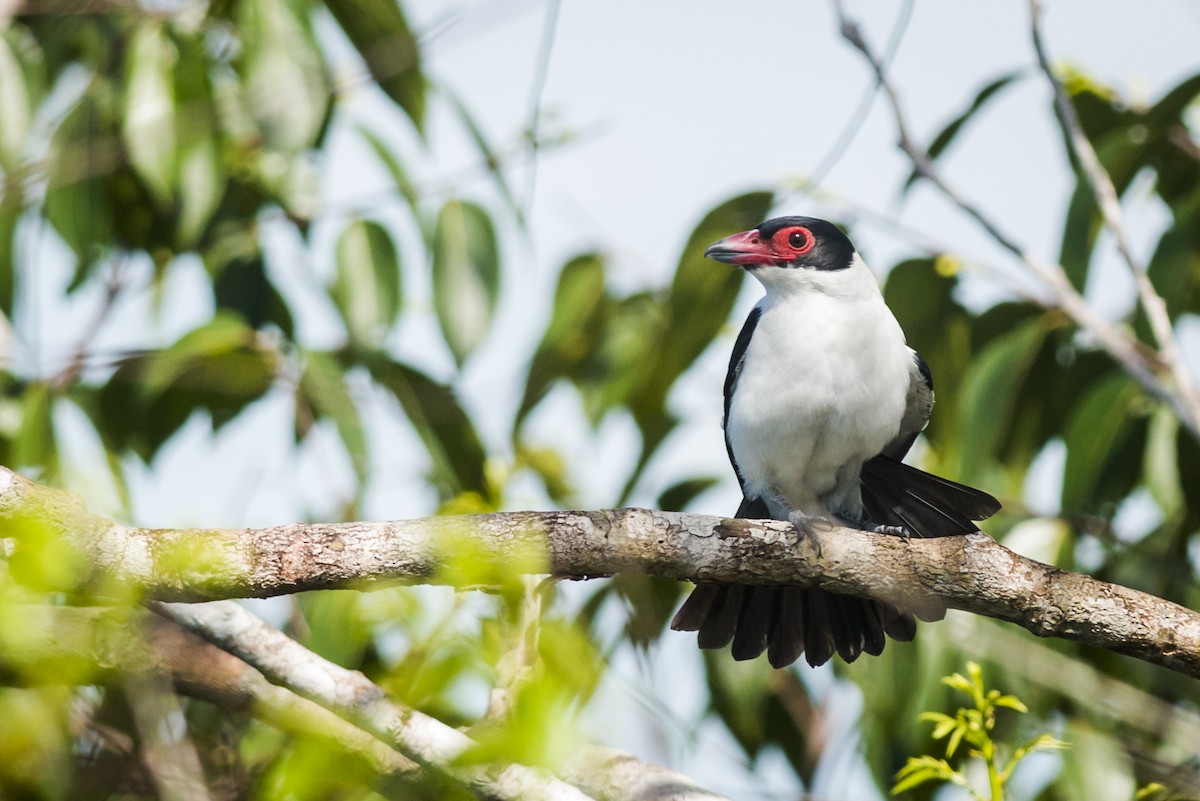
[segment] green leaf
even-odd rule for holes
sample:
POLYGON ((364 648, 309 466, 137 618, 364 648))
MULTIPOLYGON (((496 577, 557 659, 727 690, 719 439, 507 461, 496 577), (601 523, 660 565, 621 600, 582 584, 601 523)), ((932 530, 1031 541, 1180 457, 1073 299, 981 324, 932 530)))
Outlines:
POLYGON ((68 290, 76 289, 89 274, 93 266, 115 249, 150 251, 160 268, 171 253, 173 226, 171 217, 165 217, 142 180, 134 171, 123 148, 118 122, 118 99, 112 85, 104 79, 95 78, 52 135, 47 160, 48 185, 45 198, 44 214, 78 258, 75 275, 68 290))
POLYGON ((11 320, 14 312, 14 296, 16 277, 17 251, 17 227, 23 211, 24 193, 20 178, 10 172, 4 175, 0 198, 0 310, 6 319, 11 320))
POLYGON ((248 404, 264 395, 273 385, 277 367, 277 353, 258 345, 256 333, 233 315, 221 314, 203 326, 186 334, 167 349, 124 360, 103 388, 90 411, 101 436, 112 450, 130 449, 148 462, 163 444, 197 410, 209 411, 214 431, 236 417, 248 404))
POLYGON ((664 340, 655 344, 656 366, 649 376, 649 385, 631 401, 635 406, 649 407, 648 411, 657 412, 665 402, 667 392, 677 379, 712 342, 725 325, 734 304, 744 276, 744 270, 706 259, 703 253, 714 241, 759 224, 768 214, 773 198, 771 192, 759 191, 736 196, 710 210, 691 233, 680 257, 666 303, 668 329, 664 340))
POLYGON ((904 331, 910 346, 919 352, 928 364, 933 375, 937 404, 925 434, 943 458, 949 460, 957 449, 958 393, 965 372, 964 367, 972 360, 972 319, 953 297, 957 283, 952 262, 946 259, 911 259, 896 265, 888 275, 884 288, 884 298, 904 331))
POLYGON ((310 351, 305 354, 304 368, 298 388, 297 410, 298 420, 302 403, 313 412, 315 418, 328 418, 332 420, 346 449, 360 483, 366 483, 369 463, 366 436, 357 408, 346 386, 346 375, 334 355, 324 352, 310 351))
POLYGON ((642 435, 642 448, 637 462, 618 499, 618 503, 625 503, 650 460, 677 422, 666 408, 667 395, 677 379, 712 342, 725 325, 744 277, 743 270, 705 259, 704 252, 715 240, 760 224, 768 213, 774 196, 768 192, 752 192, 729 199, 710 211, 692 232, 682 253, 670 289, 661 307, 665 317, 661 335, 647 329, 655 318, 647 316, 626 324, 620 319, 612 319, 609 327, 619 358, 632 368, 625 373, 626 378, 635 380, 624 398, 642 435))
MULTIPOLYGON (((954 140, 968 121, 1002 90, 1019 78, 1023 77, 1024 71, 1017 71, 1001 77, 984 86, 964 112, 946 125, 929 146, 928 153, 932 160, 936 160, 954 140)), ((901 195, 905 195, 920 176, 915 169, 903 184, 901 195)))
POLYGON ((1002 695, 993 700, 994 706, 1001 707, 1006 707, 1022 713, 1028 713, 1028 708, 1018 697, 1011 695, 1002 695))
POLYGON ((81 260, 81 266, 86 269, 115 238, 107 177, 123 155, 112 146, 116 133, 112 125, 111 91, 103 84, 94 84, 52 134, 47 160, 48 186, 45 203, 45 216, 81 260))
POLYGON ((281 294, 268 277, 263 253, 255 246, 251 253, 237 255, 219 268, 213 284, 213 292, 218 310, 229 310, 238 313, 252 328, 261 329, 270 324, 276 325, 287 339, 291 339, 294 334, 294 325, 290 309, 281 294))
POLYGON ((1139 432, 1145 432, 1145 419, 1134 413, 1143 400, 1141 389, 1132 379, 1123 373, 1115 373, 1089 390, 1069 421, 1064 436, 1067 449, 1067 456, 1062 493, 1062 507, 1067 512, 1094 512, 1102 503, 1114 503, 1124 497, 1138 479, 1141 452, 1139 432))
POLYGON ((910 757, 906 763, 896 775, 896 781, 891 790, 892 795, 896 795, 930 781, 952 781, 957 773, 945 760, 939 759, 927 755, 919 757, 910 757))
POLYGON ((953 757, 959 746, 963 738, 967 733, 967 728, 962 726, 958 726, 951 731, 946 746, 946 754, 947 758, 953 757))
POLYGON ((247 106, 254 117, 267 147, 285 153, 300 152, 312 146, 324 124, 331 91, 325 72, 321 51, 315 39, 307 14, 307 4, 294 0, 257 0, 238 4, 243 49, 241 68, 244 78, 247 106))
MULTIPOLYGON (((1086 178, 1079 175, 1067 212, 1059 258, 1059 262, 1076 288, 1082 290, 1085 286, 1093 251, 1103 223, 1093 192, 1086 178)), ((1143 149, 1131 143, 1129 136, 1115 134, 1094 143, 1098 156, 1113 182, 1118 193, 1122 195, 1143 163, 1143 149)))
POLYGON ((6 173, 18 167, 21 161, 32 124, 40 88, 22 58, 22 52, 29 48, 20 46, 19 37, 11 27, 0 32, 0 120, 4 121, 0 128, 0 165, 6 173))
POLYGON ((539 476, 551 500, 560 506, 576 503, 576 492, 570 481, 568 467, 560 452, 552 448, 538 448, 517 440, 515 444, 515 469, 528 468, 539 476))
POLYGON ((666 324, 664 303, 658 294, 647 292, 640 292, 621 299, 605 303, 601 315, 599 342, 590 344, 592 351, 580 369, 582 373, 579 383, 584 395, 585 409, 594 425, 608 410, 625 404, 642 420, 650 419, 662 407, 649 402, 645 389, 656 366, 655 350, 662 337, 666 324))
POLYGON ((407 171, 397 156, 379 136, 361 124, 358 128, 359 133, 366 140, 382 163, 395 184, 397 189, 405 200, 415 220, 420 221, 421 217, 419 203, 419 195, 416 187, 412 182, 407 171))
POLYGON ((484 471, 486 453, 470 419, 449 387, 438 383, 411 367, 377 355, 368 361, 367 365, 374 379, 395 396, 427 448, 433 463, 433 478, 439 485, 443 498, 452 497, 466 491, 474 491, 487 497, 490 489, 484 471))
POLYGON ((1060 781, 1061 797, 1070 801, 1128 801, 1137 790, 1130 753, 1112 733, 1099 731, 1083 723, 1068 718, 1065 738, 1075 746, 1062 752, 1062 767, 1060 781))
POLYGON ((320 656, 344 667, 354 669, 359 667, 371 642, 371 630, 364 620, 360 607, 361 593, 350 591, 326 591, 317 593, 304 593, 296 596, 297 603, 304 616, 305 630, 298 641, 320 656))
POLYGON ((179 249, 191 249, 197 246, 221 199, 227 179, 219 148, 222 138, 218 128, 213 86, 209 78, 207 55, 204 36, 197 35, 188 37, 175 37, 178 57, 174 72, 174 91, 177 103, 175 129, 177 143, 175 180, 178 206, 176 229, 179 249))
MULTIPOLYGON (((1142 168, 1149 166, 1156 170, 1158 178, 1157 190, 1167 203, 1190 202, 1200 168, 1192 156, 1182 154, 1172 138, 1182 127, 1182 115, 1200 90, 1200 75, 1192 76, 1179 84, 1146 112, 1128 109, 1112 93, 1077 73, 1067 73, 1068 86, 1085 132, 1091 140, 1119 195, 1124 193, 1142 168)), ((1102 221, 1086 179, 1080 177, 1069 206, 1059 259, 1074 284, 1081 289, 1084 285, 1091 256, 1102 221)))
POLYGON ((419 132, 423 127, 426 98, 426 82, 422 72, 420 50, 399 3, 395 0, 327 0, 326 5, 361 56, 379 86, 409 117, 419 132))
MULTIPOLYGON (((1194 312, 1200 310, 1200 232, 1196 229, 1200 220, 1200 209, 1185 216, 1161 236, 1147 267, 1148 276, 1166 304, 1169 317, 1173 320, 1186 311, 1194 312)), ((1139 316, 1144 328, 1144 314, 1139 307, 1139 316)))
POLYGON ((572 259, 562 268, 554 298, 552 315, 535 353, 527 375, 524 393, 514 421, 514 433, 556 380, 563 378, 582 379, 580 368, 589 358, 601 334, 605 294, 605 264, 598 254, 585 254, 572 259))
POLYGON ((374 221, 353 220, 342 233, 337 245, 337 275, 330 293, 341 314, 352 342, 359 346, 378 346, 384 341, 399 311, 401 302, 401 286, 399 256, 390 236, 383 226, 374 221))
POLYGON ((655 508, 665 511, 681 511, 685 508, 698 496, 719 483, 719 479, 712 477, 699 477, 683 480, 670 486, 661 493, 656 503, 655 508))
POLYGON ((147 396, 151 397, 161 392, 193 368, 198 361, 212 357, 218 357, 254 343, 254 333, 242 321, 231 315, 218 315, 206 324, 185 334, 175 343, 157 354, 148 363, 142 379, 142 392, 147 396))
POLYGON ((1151 414, 1147 431, 1147 442, 1144 457, 1143 476, 1146 486, 1166 518, 1173 518, 1183 511, 1185 499, 1178 463, 1177 440, 1181 427, 1178 418, 1170 408, 1164 405, 1157 408, 1151 414))
POLYGON ((11 455, 13 468, 28 467, 40 468, 47 480, 58 473, 58 459, 53 417, 54 398, 47 383, 38 382, 26 386, 21 403, 21 426, 13 444, 11 455))
POLYGON ((433 246, 433 294, 436 313, 447 343, 460 366, 486 336, 497 303, 499 291, 499 255, 495 232, 490 217, 482 208, 469 202, 451 199, 444 205, 438 215, 433 246))
POLYGON ((623 601, 626 638, 636 648, 644 650, 660 638, 672 618, 679 603, 681 583, 672 579, 632 574, 619 574, 611 579, 612 591, 623 601))
POLYGON ((1018 394, 1045 340, 1047 330, 1040 319, 1032 319, 991 342, 979 355, 967 371, 959 396, 963 441, 970 444, 962 450, 961 477, 968 483, 985 478, 989 469, 1001 460, 1001 450, 1016 421, 1018 394))
POLYGON ((173 71, 177 53, 162 21, 147 16, 135 27, 126 55, 123 106, 121 125, 125 148, 133 168, 162 207, 169 208, 173 201, 176 185, 176 102, 173 71))
POLYGON ((1157 782, 1152 782, 1140 788, 1139 788, 1135 796, 1135 801, 1171 801, 1174 797, 1169 788, 1164 785, 1157 782))

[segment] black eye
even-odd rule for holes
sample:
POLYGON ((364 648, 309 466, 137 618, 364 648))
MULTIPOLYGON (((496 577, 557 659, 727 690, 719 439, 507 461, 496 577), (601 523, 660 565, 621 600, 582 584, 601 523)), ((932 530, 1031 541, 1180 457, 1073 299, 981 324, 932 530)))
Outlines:
POLYGON ((803 248, 808 242, 808 237, 804 231, 795 231, 789 235, 788 240, 789 245, 797 249, 803 248))

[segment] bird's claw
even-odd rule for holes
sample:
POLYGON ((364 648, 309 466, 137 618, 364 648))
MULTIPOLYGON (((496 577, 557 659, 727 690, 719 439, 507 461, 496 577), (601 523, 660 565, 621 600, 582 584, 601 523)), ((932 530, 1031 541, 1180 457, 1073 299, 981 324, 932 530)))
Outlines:
POLYGON ((816 536, 817 528, 822 526, 829 527, 830 521, 825 517, 807 515, 797 510, 794 510, 788 514, 787 519, 796 529, 800 539, 807 538, 811 540, 816 549, 819 558, 822 554, 819 540, 816 536))
POLYGON ((876 524, 866 520, 857 518, 843 517, 841 520, 851 527, 874 533, 901 537, 906 539, 910 539, 915 535, 903 526, 882 524, 876 524))
POLYGON ((827 527, 831 526, 831 521, 824 517, 804 514, 803 512, 794 510, 788 514, 788 521, 804 536, 815 534, 817 528, 822 526, 827 527))

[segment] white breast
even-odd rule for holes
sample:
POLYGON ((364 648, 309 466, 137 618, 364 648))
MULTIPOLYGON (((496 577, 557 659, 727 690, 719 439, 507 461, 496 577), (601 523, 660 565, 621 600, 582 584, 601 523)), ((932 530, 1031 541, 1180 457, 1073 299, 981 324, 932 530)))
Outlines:
POLYGON ((762 313, 746 353, 726 422, 726 434, 749 495, 780 497, 792 508, 810 515, 862 515, 857 476, 863 462, 877 454, 897 433, 905 411, 911 360, 902 332, 868 273, 873 290, 847 297, 816 292, 770 292, 760 305, 762 313))

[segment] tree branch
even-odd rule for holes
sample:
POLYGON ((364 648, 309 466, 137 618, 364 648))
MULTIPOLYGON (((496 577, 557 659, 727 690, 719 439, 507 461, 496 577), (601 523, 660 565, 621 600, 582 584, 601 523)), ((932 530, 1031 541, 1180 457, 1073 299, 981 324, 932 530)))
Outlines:
POLYGON ((271 679, 349 719, 430 768, 446 771, 490 799, 641 799, 657 801, 722 801, 673 771, 609 749, 587 749, 565 767, 569 785, 538 770, 519 765, 495 766, 461 765, 460 757, 476 744, 470 737, 419 711, 406 708, 389 699, 382 689, 360 672, 348 670, 318 656, 233 602, 222 601, 198 604, 162 603, 154 605, 157 611, 249 663, 271 679))
MULTIPOLYGON (((20 618, 28 623, 19 638, 0 643, 0 683, 24 686, 78 680, 167 679, 182 693, 232 711, 246 711, 280 730, 322 739, 346 755, 363 761, 383 782, 382 791, 402 789, 405 798, 443 798, 446 764, 431 765, 428 771, 393 749, 416 744, 428 755, 443 759, 452 751, 476 745, 469 737, 429 717, 387 701, 404 731, 400 737, 388 736, 391 746, 348 719, 385 698, 384 691, 360 673, 340 668, 299 645, 231 601, 195 605, 158 604, 160 615, 124 608, 26 606, 20 618), (246 654, 253 664, 264 666, 268 676, 229 651, 246 654)), ((508 769, 490 777, 482 769, 474 788, 487 798, 601 798, 624 801, 728 801, 701 788, 674 771, 610 748, 586 747, 562 771, 570 786, 527 768, 508 769), (514 783, 524 773, 525 785, 514 783)), ((142 692, 140 683, 131 683, 131 692, 142 692)), ((467 774, 461 767, 450 772, 467 774)))
POLYGON ((1103 349, 1129 373, 1151 395, 1167 403, 1194 437, 1200 440, 1200 417, 1193 413, 1191 402, 1184 393, 1195 392, 1191 385, 1169 386, 1160 379, 1159 372, 1164 366, 1162 354, 1155 351, 1149 354, 1131 337, 1096 312, 1072 284, 1061 266, 1029 252, 982 210, 946 181, 924 147, 920 146, 913 137, 896 89, 887 77, 884 64, 865 41, 856 23, 847 17, 839 0, 834 0, 842 35, 866 59, 890 104, 899 138, 898 146, 908 157, 917 173, 938 188, 946 198, 974 220, 1002 247, 1023 262, 1051 291, 1053 305, 1063 310, 1079 328, 1091 334, 1103 349))
MULTIPOLYGON (((363 760, 373 772, 388 781, 402 780, 408 792, 429 784, 429 777, 419 766, 368 733, 288 689, 274 685, 248 664, 178 625, 159 616, 128 608, 68 607, 29 604, 19 615, 24 624, 19 636, 8 638, 0 649, 0 680, 5 684, 31 685, 69 681, 106 681, 150 675, 168 678, 178 691, 227 710, 246 711, 282 731, 318 738, 346 755, 363 760)), ((140 684, 129 683, 130 694, 140 693, 140 684)))
POLYGON ((205 530, 148 530, 124 526, 89 515, 76 495, 42 486, 0 467, 0 517, 20 552, 24 530, 34 525, 69 542, 93 569, 93 587, 112 579, 159 600, 191 600, 272 595, 334 587, 365 588, 380 582, 454 583, 454 562, 468 556, 473 568, 505 573, 545 573, 582 577, 628 572, 702 581, 799 585, 888 600, 930 619, 948 607, 1016 623, 1041 636, 1056 636, 1125 654, 1200 678, 1200 613, 1138 591, 1058 569, 1015 554, 983 534, 928 540, 911 540, 838 527, 799 540, 793 526, 779 521, 735 519, 631 509, 578 512, 521 512, 370 523, 300 524, 263 529, 205 530))
POLYGON ((1062 131, 1086 181, 1091 189, 1106 226, 1114 236, 1117 249, 1128 267, 1137 287, 1139 298, 1159 348, 1159 356, 1172 376, 1186 414, 1181 414, 1189 430, 1200 430, 1200 396, 1184 364, 1166 304, 1149 279, 1146 267, 1133 252, 1125 226, 1119 198, 1113 183, 1084 131, 1069 96, 1050 63, 1041 32, 1041 3, 1037 0, 1029 0, 1031 35, 1039 65, 1053 91, 1056 114, 1062 131))

